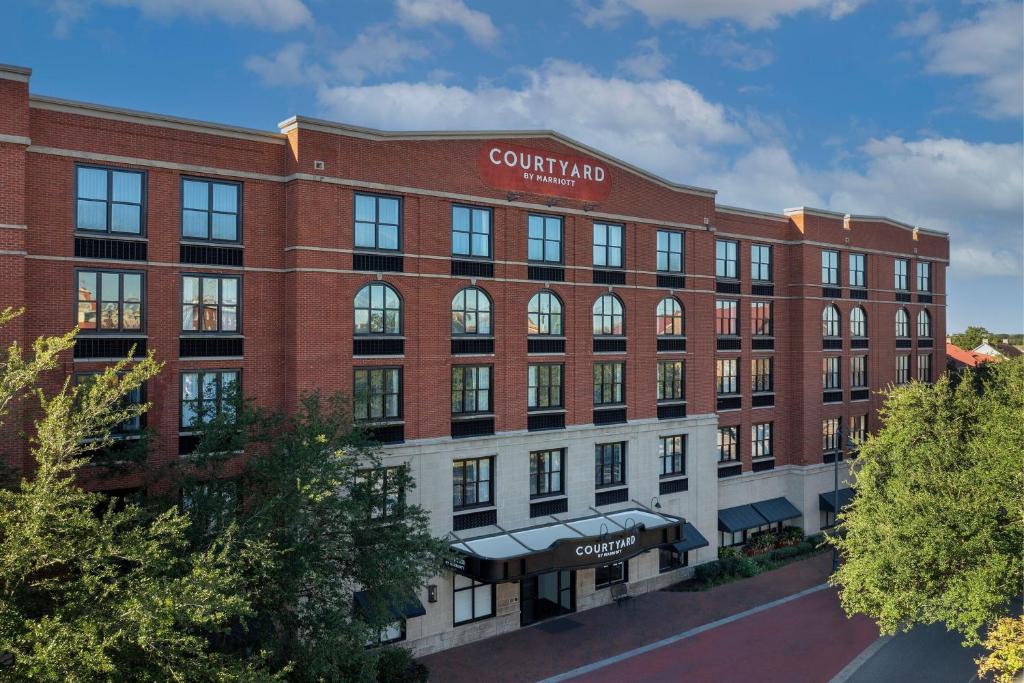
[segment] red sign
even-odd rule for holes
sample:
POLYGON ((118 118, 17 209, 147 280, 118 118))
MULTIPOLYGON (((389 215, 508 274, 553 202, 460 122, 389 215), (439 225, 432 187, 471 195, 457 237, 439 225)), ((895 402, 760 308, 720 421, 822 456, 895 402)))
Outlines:
POLYGON ((607 197, 610 190, 609 172, 606 165, 592 159, 500 143, 488 143, 483 146, 478 161, 478 169, 483 180, 489 186, 497 189, 556 196, 589 201, 600 201, 607 197))

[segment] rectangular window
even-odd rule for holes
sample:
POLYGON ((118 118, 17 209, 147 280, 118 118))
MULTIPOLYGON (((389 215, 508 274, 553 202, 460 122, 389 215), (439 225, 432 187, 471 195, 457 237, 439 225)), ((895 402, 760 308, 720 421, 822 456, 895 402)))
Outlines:
POLYGON ((683 361, 668 361, 657 363, 657 401, 680 401, 685 400, 685 366, 683 361))
POLYGON ((753 424, 751 430, 752 447, 751 454, 751 458, 772 457, 773 453, 773 423, 769 422, 765 423, 753 424))
POLYGON ((931 263, 918 261, 916 264, 916 290, 919 292, 924 292, 926 293, 931 291, 931 263))
POLYGON ((739 360, 735 358, 728 359, 716 359, 716 391, 719 396, 739 394, 738 369, 739 360))
POLYGON ((492 213, 490 209, 457 205, 452 206, 452 255, 482 258, 490 258, 492 254, 492 213))
POLYGON ((772 271, 772 248, 770 245, 754 244, 751 247, 751 277, 753 281, 766 282, 771 282, 773 278, 772 271))
POLYGON ((686 435, 675 435, 660 438, 659 455, 661 463, 660 476, 686 475, 686 435))
POLYGON ((866 258, 864 254, 859 254, 851 253, 849 256, 849 287, 862 288, 866 286, 866 258))
POLYGON ((404 487, 400 484, 403 465, 393 467, 382 467, 360 470, 356 476, 356 484, 363 488, 363 492, 369 496, 371 502, 370 519, 381 519, 393 517, 398 513, 404 503, 405 497, 404 487))
POLYGON ((624 403, 624 363, 595 363, 593 367, 593 402, 595 406, 602 405, 614 405, 624 403))
POLYGON ((896 355, 896 376, 895 383, 898 385, 907 384, 910 380, 910 355, 896 355))
POLYGON ((76 170, 76 229, 115 234, 142 235, 144 231, 145 176, 142 172, 120 169, 78 166, 76 170))
POLYGON ((468 623, 494 616, 495 589, 493 584, 477 582, 460 574, 453 574, 453 625, 458 625, 468 623))
POLYGON ((239 241, 241 224, 240 217, 240 207, 241 183, 216 181, 193 178, 182 178, 182 237, 189 239, 235 242, 239 241))
POLYGON ((894 259, 894 289, 901 291, 909 291, 908 274, 908 261, 904 259, 894 259))
POLYGON ((623 253, 623 247, 624 241, 623 236, 624 228, 620 225, 599 223, 595 222, 593 226, 593 265, 597 267, 620 268, 624 266, 623 253))
POLYGON ((561 217, 530 214, 528 218, 528 260, 532 261, 552 263, 562 263, 562 244, 563 226, 561 217))
POLYGON ((474 507, 493 505, 494 482, 492 474, 494 457, 484 457, 482 458, 453 460, 453 508, 457 510, 474 507))
POLYGON ((738 426, 731 426, 727 427, 719 427, 717 437, 718 462, 733 462, 739 460, 738 437, 738 426))
POLYGON ((745 544, 747 531, 729 532, 719 531, 719 547, 733 547, 745 544))
POLYGON ((770 337, 773 333, 773 322, 772 318, 773 306, 771 302, 764 302, 756 301, 751 303, 751 330, 753 336, 765 336, 770 337))
POLYGON ((144 273, 105 271, 77 271, 77 326, 81 331, 118 333, 129 332, 141 332, 143 328, 143 311, 144 273))
POLYGON ((451 409, 453 415, 477 413, 490 413, 493 408, 491 398, 492 394, 491 373, 491 366, 453 366, 451 376, 451 409))
POLYGON ((531 497, 538 497, 564 494, 564 482, 563 478, 565 449, 553 449, 551 450, 536 451, 530 453, 530 469, 529 476, 531 497))
POLYGON ((656 241, 656 265, 657 271, 667 273, 684 273, 684 240, 683 233, 665 230, 657 230, 656 241))
POLYGON ((230 277, 199 275, 184 275, 182 279, 182 332, 220 333, 238 333, 240 329, 240 278, 230 277))
POLYGON ((851 365, 851 388, 866 388, 868 380, 867 373, 867 356, 861 355, 851 357, 850 361, 851 365))
POLYGON ((612 585, 624 583, 628 582, 628 565, 625 561, 595 568, 595 590, 606 588, 612 585))
POLYGON ((358 421, 379 421, 400 419, 402 402, 401 389, 401 368, 367 368, 354 370, 354 418, 358 421))
POLYGON ((837 356, 827 356, 822 359, 822 367, 823 389, 830 390, 841 389, 841 358, 837 356))
MULTIPOLYGON (((112 427, 110 431, 112 437, 116 439, 123 439, 140 434, 144 417, 140 415, 112 427)), ((123 397, 120 409, 145 403, 145 394, 143 386, 138 386, 123 397)), ((100 372, 84 372, 75 374, 75 385, 84 385, 99 380, 104 374, 100 372)))
POLYGON ((752 359, 751 390, 754 393, 769 393, 773 391, 773 359, 770 357, 758 357, 752 359))
POLYGON ((932 354, 924 353, 917 356, 917 382, 930 383, 932 380, 932 354))
POLYGON ((822 447, 823 453, 833 453, 840 450, 839 436, 840 422, 841 418, 837 417, 824 419, 822 422, 822 447))
POLYGON ((838 252, 830 250, 823 250, 821 253, 821 284, 839 286, 839 265, 839 256, 838 252))
POLYGON ((867 431, 868 415, 855 415, 850 417, 850 430, 849 434, 852 443, 859 447, 866 439, 867 435, 867 431))
POLYGON ((390 251, 399 251, 401 242, 400 228, 401 224, 401 203, 399 198, 356 193, 355 201, 354 246, 360 249, 370 249, 390 251))
POLYGON ((181 373, 180 416, 180 425, 183 430, 198 427, 219 415, 224 414, 233 419, 241 391, 239 370, 204 370, 200 371, 185 372, 181 373))
POLYGON ((663 546, 659 548, 659 573, 663 573, 688 566, 688 552, 681 553, 671 547, 663 546))
POLYGON ((739 334, 738 317, 738 302, 734 300, 716 300, 715 320, 716 332, 717 336, 735 336, 739 334))
POLYGON ((612 486, 620 486, 626 484, 626 445, 625 442, 595 444, 595 486, 598 488, 612 486))
POLYGON ((721 240, 716 240, 716 278, 736 279, 738 275, 737 250, 737 243, 733 241, 721 240))
POLYGON ((540 410, 562 408, 563 404, 562 386, 563 370, 564 366, 560 364, 537 364, 528 366, 528 409, 535 410, 540 410))

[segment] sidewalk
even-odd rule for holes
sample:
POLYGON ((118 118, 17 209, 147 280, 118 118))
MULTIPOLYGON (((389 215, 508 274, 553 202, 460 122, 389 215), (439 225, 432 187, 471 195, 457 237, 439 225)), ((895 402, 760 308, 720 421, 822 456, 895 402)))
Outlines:
POLYGON ((535 626, 424 657, 420 660, 430 669, 431 681, 447 683, 518 682, 538 681, 648 644, 691 629, 802 591, 825 582, 831 570, 831 555, 824 553, 748 579, 740 580, 703 592, 681 593, 658 591, 631 599, 621 606, 610 605, 566 616, 581 626, 558 633, 548 633, 535 626))

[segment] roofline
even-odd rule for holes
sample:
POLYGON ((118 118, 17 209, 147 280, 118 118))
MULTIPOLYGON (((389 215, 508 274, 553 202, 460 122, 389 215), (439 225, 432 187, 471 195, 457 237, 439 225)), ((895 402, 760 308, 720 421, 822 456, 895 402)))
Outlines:
POLYGON ((765 218, 777 221, 788 222, 788 216, 782 213, 770 212, 726 205, 716 204, 716 210, 722 212, 754 217, 759 218, 765 218))
POLYGON ((789 216, 800 213, 841 220, 848 216, 851 220, 865 222, 879 222, 903 229, 943 237, 948 239, 949 233, 941 231, 914 226, 897 220, 882 216, 854 214, 844 214, 827 210, 801 206, 784 209, 785 215, 789 216))
POLYGON ((714 198, 717 194, 717 190, 673 182, 553 130, 542 129, 532 130, 459 130, 437 131, 388 131, 296 115, 278 123, 281 133, 285 134, 299 128, 372 140, 436 140, 455 139, 472 140, 502 138, 546 138, 554 140, 624 169, 640 175, 669 189, 714 198))
POLYGON ((7 64, 0 64, 0 79, 17 81, 22 82, 28 82, 32 72, 31 68, 7 64))

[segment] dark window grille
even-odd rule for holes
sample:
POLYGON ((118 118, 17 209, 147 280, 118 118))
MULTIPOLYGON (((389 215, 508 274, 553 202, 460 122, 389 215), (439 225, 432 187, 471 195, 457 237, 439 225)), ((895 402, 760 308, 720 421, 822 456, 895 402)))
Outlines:
POLYGON ((677 275, 656 274, 656 286, 660 288, 681 289, 685 289, 685 276, 677 275))
POLYGON ((832 299, 841 298, 842 296, 842 292, 841 288, 831 287, 822 287, 822 298, 832 299))
POLYGON ((933 348, 933 339, 919 339, 917 344, 919 348, 933 348))
POLYGON ((403 256, 397 255, 353 253, 353 269, 358 271, 381 272, 404 272, 404 263, 403 256))
POLYGON ((775 394, 754 394, 751 399, 751 403, 752 407, 760 407, 775 406, 775 394))
POLYGON ((869 347, 869 342, 868 338, 855 338, 851 340, 851 349, 865 349, 869 347))
POLYGON ((742 473, 742 464, 737 464, 718 468, 718 478, 724 478, 739 475, 742 473))
POLYGON ((593 410, 593 424, 598 425, 622 423, 627 422, 627 412, 626 408, 619 408, 615 409, 593 410))
POLYGON ((823 455, 823 463, 830 464, 836 461, 837 457, 840 462, 843 460, 843 454, 840 452, 824 452, 823 455))
POLYGON ((664 337, 657 339, 657 351, 676 352, 686 352, 686 338, 682 337, 664 337))
POLYGON ((724 351, 741 350, 741 338, 719 337, 716 342, 716 346, 717 350, 724 351))
POLYGON ((487 510, 453 516, 453 530, 457 531, 481 527, 496 524, 497 518, 497 513, 495 509, 487 510))
POLYGON ((770 470, 774 469, 775 465, 774 459, 766 459, 752 462, 752 471, 757 472, 770 470))
POLYGON ((528 338, 528 353, 544 354, 561 353, 565 353, 565 339, 534 338, 528 338))
POLYGON ((560 498, 560 499, 540 501, 536 502, 530 504, 530 517, 532 518, 568 512, 568 498, 560 498))
POLYGON ((140 358, 146 354, 147 342, 146 338, 103 338, 78 336, 75 341, 73 356, 76 359, 103 358, 127 358, 132 346, 136 346, 132 358, 140 358))
POLYGON ((866 300, 868 299, 868 290, 864 289, 850 288, 849 293, 851 299, 866 300))
POLYGON ((680 492, 684 492, 688 490, 688 478, 683 478, 681 479, 677 479, 659 482, 659 495, 663 495, 680 492))
POLYGON ((243 260, 244 250, 239 247, 228 247, 186 244, 180 244, 180 259, 182 263, 188 264, 239 267, 243 266, 243 260))
POLYGON ((911 294, 908 292, 895 292, 895 300, 901 302, 911 302, 911 294))
POLYGON ((494 434, 494 418, 482 418, 478 419, 454 421, 451 424, 451 434, 452 438, 463 438, 468 437, 494 434))
POLYGON ((387 338, 371 339, 355 338, 353 341, 353 354, 357 356, 367 356, 402 355, 404 352, 404 339, 387 338))
POLYGON ((931 294, 918 294, 917 299, 918 303, 932 304, 933 298, 931 294))
POLYGON ((739 281, 716 281, 716 292, 720 293, 739 294, 741 290, 739 281))
POLYGON ((139 261, 147 261, 147 243, 143 241, 84 237, 74 237, 74 256, 82 258, 139 261))
POLYGON ((560 267, 552 267, 528 265, 528 279, 536 281, 543 281, 548 282, 552 281, 563 282, 565 278, 564 268, 560 267))
POLYGON ((367 430, 371 439, 383 444, 387 444, 400 443, 404 441, 404 424, 383 424, 385 425, 368 426, 367 430))
POLYGON ((179 341, 179 357, 184 358, 197 357, 239 357, 244 355, 244 339, 236 337, 181 337, 179 341))
POLYGON ((867 400, 869 397, 869 389, 851 389, 851 394, 850 401, 867 400))
POLYGON ((628 488, 621 488, 612 490, 596 492, 595 499, 595 505, 600 506, 626 502, 628 499, 628 488))
POLYGON ((770 284, 751 284, 751 293, 756 296, 774 296, 774 285, 770 284))
POLYGON ((912 347, 912 340, 908 338, 904 339, 896 339, 896 349, 908 349, 912 347))
POLYGON ((825 338, 822 342, 822 346, 823 350, 842 350, 843 346, 843 342, 842 338, 825 338))
POLYGON ((201 435, 197 434, 190 434, 188 435, 179 435, 178 440, 178 455, 188 455, 194 453, 201 440, 201 435))
POLYGON ((657 415, 658 419, 686 418, 686 404, 674 404, 672 405, 659 405, 657 408, 657 415))
POLYGON ((592 281, 596 284, 626 284, 625 272, 621 270, 594 270, 592 281))
POLYGON ((452 259, 451 264, 451 275, 458 276, 494 278, 494 263, 485 261, 463 260, 452 259))
POLYGON ((593 350, 595 353, 606 352, 617 352, 624 353, 626 350, 626 339, 622 338, 602 338, 598 337, 593 339, 593 350))
POLYGON ((536 414, 528 415, 528 431, 539 431, 565 428, 565 413, 546 413, 544 414, 536 414))
POLYGON ((752 347, 751 345, 752 350, 774 350, 774 338, 754 337, 751 341, 752 347))
POLYGON ((470 338, 453 338, 451 341, 451 352, 453 355, 464 354, 490 354, 494 352, 494 339, 482 338, 470 338))
POLYGON ((823 403, 831 403, 842 402, 843 398, 843 393, 840 389, 840 391, 827 391, 823 392, 823 403))
POLYGON ((724 410, 736 410, 741 408, 741 397, 737 396, 732 396, 728 397, 719 397, 717 400, 717 410, 721 411, 724 410))

